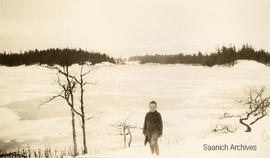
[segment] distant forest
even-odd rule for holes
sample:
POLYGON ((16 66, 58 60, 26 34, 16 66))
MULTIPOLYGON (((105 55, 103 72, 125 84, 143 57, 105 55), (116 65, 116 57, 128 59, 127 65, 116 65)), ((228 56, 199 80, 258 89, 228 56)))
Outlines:
POLYGON ((251 46, 247 44, 244 44, 241 49, 237 50, 234 46, 230 47, 226 47, 224 46, 220 48, 215 52, 210 54, 205 54, 205 55, 200 52, 196 54, 191 55, 185 54, 187 55, 181 54, 183 53, 172 55, 160 55, 156 54, 156 55, 134 56, 129 58, 129 61, 140 61, 141 64, 150 63, 171 64, 192 64, 208 66, 221 65, 234 65, 236 60, 254 60, 267 65, 270 63, 270 53, 262 49, 260 50, 256 50, 251 46))
POLYGON ((22 53, 5 53, 7 52, 0 53, 0 65, 9 66, 30 65, 37 64, 41 65, 42 64, 46 64, 51 66, 54 65, 64 65, 81 64, 85 62, 90 62, 94 64, 107 61, 108 62, 115 63, 114 59, 105 54, 103 54, 96 52, 89 52, 84 50, 78 49, 71 49, 67 48, 63 49, 55 48, 56 49, 52 48, 51 49, 43 50, 36 50, 38 49, 26 51, 22 53))

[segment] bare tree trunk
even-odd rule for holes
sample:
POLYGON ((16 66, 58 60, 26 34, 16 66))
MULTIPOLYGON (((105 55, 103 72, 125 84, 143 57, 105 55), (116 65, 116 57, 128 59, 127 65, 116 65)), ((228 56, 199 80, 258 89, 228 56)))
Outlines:
POLYGON ((130 129, 128 127, 128 133, 129 131, 128 135, 129 133, 129 138, 128 147, 131 147, 132 137, 132 135, 130 129))
POLYGON ((245 132, 251 132, 251 127, 247 124, 242 121, 247 120, 248 120, 250 116, 254 111, 255 113, 255 110, 252 111, 248 113, 246 118, 240 118, 239 121, 242 125, 246 126, 247 128, 245 132))
POLYGON ((123 129, 124 142, 124 149, 126 146, 126 139, 125 126, 123 129))
POLYGON ((249 118, 240 118, 239 121, 242 125, 246 126, 247 128, 245 132, 251 132, 251 127, 247 124, 243 122, 243 120, 247 120, 249 118))
POLYGON ((83 150, 83 154, 87 154, 88 152, 86 141, 86 137, 85 124, 85 116, 83 116, 82 119, 82 125, 83 139, 83 143, 84 149, 83 150))
MULTIPOLYGON (((76 137, 76 133, 75 120, 75 116, 74 112, 72 108, 74 108, 74 99, 72 89, 70 91, 70 98, 72 109, 71 107, 72 123, 72 128, 73 144, 73 148, 74 156, 78 155, 78 151, 76 137)), ((71 82, 68 75, 69 75, 69 70, 67 65, 66 67, 66 72, 67 74, 66 79, 68 83, 68 86, 71 87, 71 82)))
POLYGON ((78 152, 76 139, 76 135, 75 120, 75 115, 72 109, 71 109, 72 123, 72 132, 73 142, 73 146, 74 150, 73 148, 74 154, 74 156, 78 155, 78 152))
POLYGON ((84 102, 84 89, 83 87, 85 83, 84 84, 83 77, 83 66, 81 66, 80 81, 80 93, 81 93, 80 95, 81 99, 80 97, 81 108, 80 106, 81 112, 82 127, 83 139, 83 154, 87 154, 88 152, 86 140, 85 122, 85 117, 84 102))

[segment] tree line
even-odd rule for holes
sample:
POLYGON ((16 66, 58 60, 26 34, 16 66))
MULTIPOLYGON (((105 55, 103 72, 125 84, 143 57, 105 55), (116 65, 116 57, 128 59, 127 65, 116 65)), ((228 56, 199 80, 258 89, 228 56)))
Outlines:
POLYGON ((265 64, 269 64, 270 62, 270 53, 262 49, 258 50, 256 50, 250 45, 246 44, 241 47, 241 48, 237 50, 234 46, 227 47, 223 46, 223 47, 217 49, 217 51, 210 54, 202 54, 200 51, 199 53, 190 55, 191 54, 185 54, 181 53, 172 55, 160 55, 158 54, 154 55, 134 56, 129 58, 129 61, 140 61, 141 64, 150 63, 171 64, 178 64, 176 63, 185 64, 194 64, 207 66, 222 65, 234 65, 236 60, 254 60, 261 63, 265 64))
POLYGON ((7 66, 31 65, 37 64, 41 65, 44 64, 52 66, 55 65, 68 65, 77 64, 75 63, 81 64, 85 62, 90 62, 94 64, 102 62, 108 62, 115 63, 114 59, 105 54, 102 54, 98 52, 90 52, 80 49, 72 49, 66 48, 62 49, 56 48, 49 48, 51 49, 41 50, 36 50, 38 49, 26 51, 22 53, 5 53, 7 52, 0 53, 0 65, 7 66))

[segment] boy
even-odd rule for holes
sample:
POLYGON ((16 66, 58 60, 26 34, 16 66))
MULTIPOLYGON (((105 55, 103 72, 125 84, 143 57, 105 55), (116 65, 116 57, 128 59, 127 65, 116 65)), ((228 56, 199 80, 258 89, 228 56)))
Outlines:
POLYGON ((154 154, 155 153, 158 157, 159 153, 158 138, 162 136, 163 126, 162 119, 160 113, 156 110, 157 108, 157 104, 155 101, 151 101, 149 104, 149 112, 146 114, 144 122, 143 133, 145 136, 145 146, 148 141, 149 143, 152 154, 154 154))

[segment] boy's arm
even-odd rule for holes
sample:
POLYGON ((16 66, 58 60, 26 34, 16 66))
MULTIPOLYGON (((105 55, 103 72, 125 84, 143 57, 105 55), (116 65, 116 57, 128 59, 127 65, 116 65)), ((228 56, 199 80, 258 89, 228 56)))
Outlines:
POLYGON ((160 135, 162 135, 163 131, 163 123, 161 115, 159 115, 160 125, 160 135))
POLYGON ((146 118, 147 114, 145 117, 143 128, 143 133, 145 136, 146 132, 146 125, 147 127, 146 122, 146 118))

